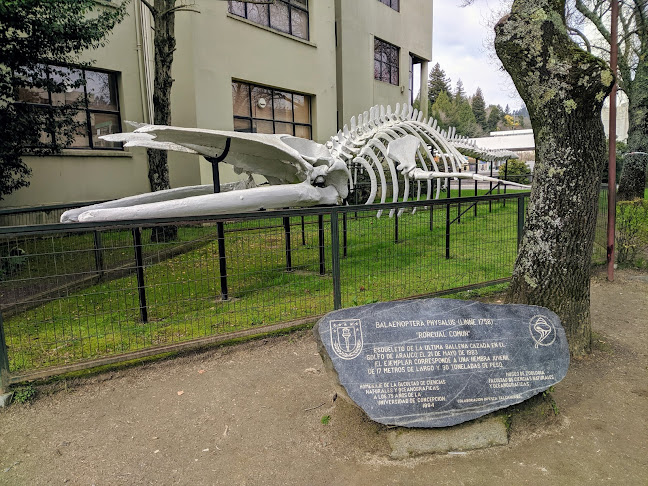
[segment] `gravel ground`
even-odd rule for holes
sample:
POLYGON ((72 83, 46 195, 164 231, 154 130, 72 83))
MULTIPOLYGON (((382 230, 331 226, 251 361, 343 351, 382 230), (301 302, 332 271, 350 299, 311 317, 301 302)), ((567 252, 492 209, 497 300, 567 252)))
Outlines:
POLYGON ((648 275, 622 270, 613 284, 598 276, 592 280, 592 303, 595 350, 588 358, 573 361, 567 376, 556 388, 554 395, 560 414, 555 418, 538 422, 515 420, 509 445, 465 453, 423 456, 399 461, 390 459, 384 429, 366 420, 358 410, 340 400, 333 402, 333 382, 324 372, 310 331, 216 349, 40 388, 38 397, 31 405, 14 405, 0 411, 0 485, 139 485, 143 484, 240 485, 556 485, 606 484, 613 485, 648 485, 648 275), (322 416, 330 415, 330 423, 323 425, 322 416))

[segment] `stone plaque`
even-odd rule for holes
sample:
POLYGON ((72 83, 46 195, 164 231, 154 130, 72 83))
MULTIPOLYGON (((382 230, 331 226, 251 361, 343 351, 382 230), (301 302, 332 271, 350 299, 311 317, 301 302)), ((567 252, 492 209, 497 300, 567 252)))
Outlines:
POLYGON ((371 419, 383 424, 410 427, 443 427, 458 424, 523 401, 547 389, 565 378, 569 363, 569 352, 565 333, 556 314, 545 308, 525 305, 497 305, 447 299, 427 299, 402 302, 379 303, 331 312, 321 319, 314 329, 325 364, 334 373, 350 399, 363 409, 371 419))

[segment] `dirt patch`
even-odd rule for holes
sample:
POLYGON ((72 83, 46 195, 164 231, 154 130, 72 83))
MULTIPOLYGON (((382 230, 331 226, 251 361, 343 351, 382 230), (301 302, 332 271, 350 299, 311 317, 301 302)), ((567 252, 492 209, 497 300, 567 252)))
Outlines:
POLYGON ((219 349, 42 388, 40 396, 32 405, 14 405, 0 412, 0 484, 17 485, 62 484, 129 485, 147 484, 300 485, 450 484, 455 485, 558 485, 603 484, 646 485, 648 476, 648 283, 646 275, 623 270, 612 284, 597 276, 592 280, 592 309, 595 334, 594 352, 586 358, 572 361, 567 377, 555 387, 553 398, 560 415, 553 417, 553 405, 545 403, 539 417, 525 417, 512 424, 510 445, 462 454, 433 455, 398 461, 390 459, 383 427, 367 420, 359 410, 340 399, 334 401, 333 383, 326 375, 310 331, 219 349))

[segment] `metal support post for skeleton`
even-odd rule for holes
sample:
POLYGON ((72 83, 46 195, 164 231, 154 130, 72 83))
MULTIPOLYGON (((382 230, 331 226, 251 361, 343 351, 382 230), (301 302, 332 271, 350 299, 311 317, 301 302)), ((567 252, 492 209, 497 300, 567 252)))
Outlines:
POLYGON ((337 211, 332 211, 331 216, 331 243, 332 265, 333 290, 334 302, 334 309, 339 309, 342 307, 341 298, 341 276, 340 271, 339 224, 337 211))
MULTIPOLYGON (((479 159, 475 159, 475 175, 478 175, 478 173, 479 159)), ((475 180, 475 186, 474 195, 478 197, 478 182, 476 178, 475 180)), ((477 217, 478 205, 477 203, 474 203, 474 216, 477 217)))
POLYGON ((136 272, 138 291, 140 318, 141 322, 146 323, 148 322, 148 314, 146 297, 146 293, 144 273, 144 265, 142 252, 141 229, 138 227, 132 229, 135 256, 136 272))
POLYGON ((451 204, 446 202, 446 233, 445 254, 445 258, 448 259, 450 258, 450 241, 451 219, 451 204))
POLYGON ((319 271, 320 275, 325 275, 325 250, 324 243, 325 245, 324 224, 324 217, 321 213, 318 217, 318 237, 319 259, 319 271))
POLYGON ((396 217, 394 219, 394 243, 398 243, 399 241, 399 222, 400 218, 396 217))
POLYGON ((2 314, 0 311, 0 394, 8 392, 9 386, 9 369, 8 350, 6 345, 2 314))
MULTIPOLYGON (((457 206, 458 210, 457 223, 461 224, 461 203, 459 202, 457 206)), ((462 192, 461 179, 458 179, 458 197, 461 198, 462 192)))
POLYGON ((343 257, 346 258, 347 256, 348 234, 348 224, 347 220, 348 214, 345 210, 345 212, 343 212, 343 257))
POLYGON ((524 229, 525 211, 525 200, 523 195, 517 197, 517 246, 518 252, 522 241, 523 233, 524 229))
POLYGON ((285 239, 285 244, 286 266, 286 271, 291 272, 292 270, 292 263, 291 252, 292 254, 291 245, 291 236, 290 217, 283 217, 283 223, 285 239))
MULTIPOLYGON (((226 301, 228 300, 227 266, 225 245, 224 226, 224 222, 217 222, 217 240, 219 260, 219 266, 221 293, 221 300, 226 301)), ((229 152, 231 144, 231 138, 227 138, 225 148, 220 156, 216 157, 205 157, 212 167, 213 189, 214 194, 219 194, 221 189, 220 184, 219 163, 225 159, 229 152)))

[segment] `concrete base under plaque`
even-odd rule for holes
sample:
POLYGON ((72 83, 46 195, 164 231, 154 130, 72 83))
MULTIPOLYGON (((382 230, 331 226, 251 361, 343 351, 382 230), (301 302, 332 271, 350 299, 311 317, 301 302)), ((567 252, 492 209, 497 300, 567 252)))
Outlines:
POLYGON ((508 444, 508 432, 503 415, 476 420, 451 427, 435 429, 422 429, 400 428, 387 431, 387 438, 392 450, 391 457, 395 459, 402 459, 424 454, 455 452, 460 452, 508 444))
POLYGON ((0 394, 0 408, 7 407, 11 402, 11 398, 12 400, 13 393, 11 392, 12 393, 0 394))

